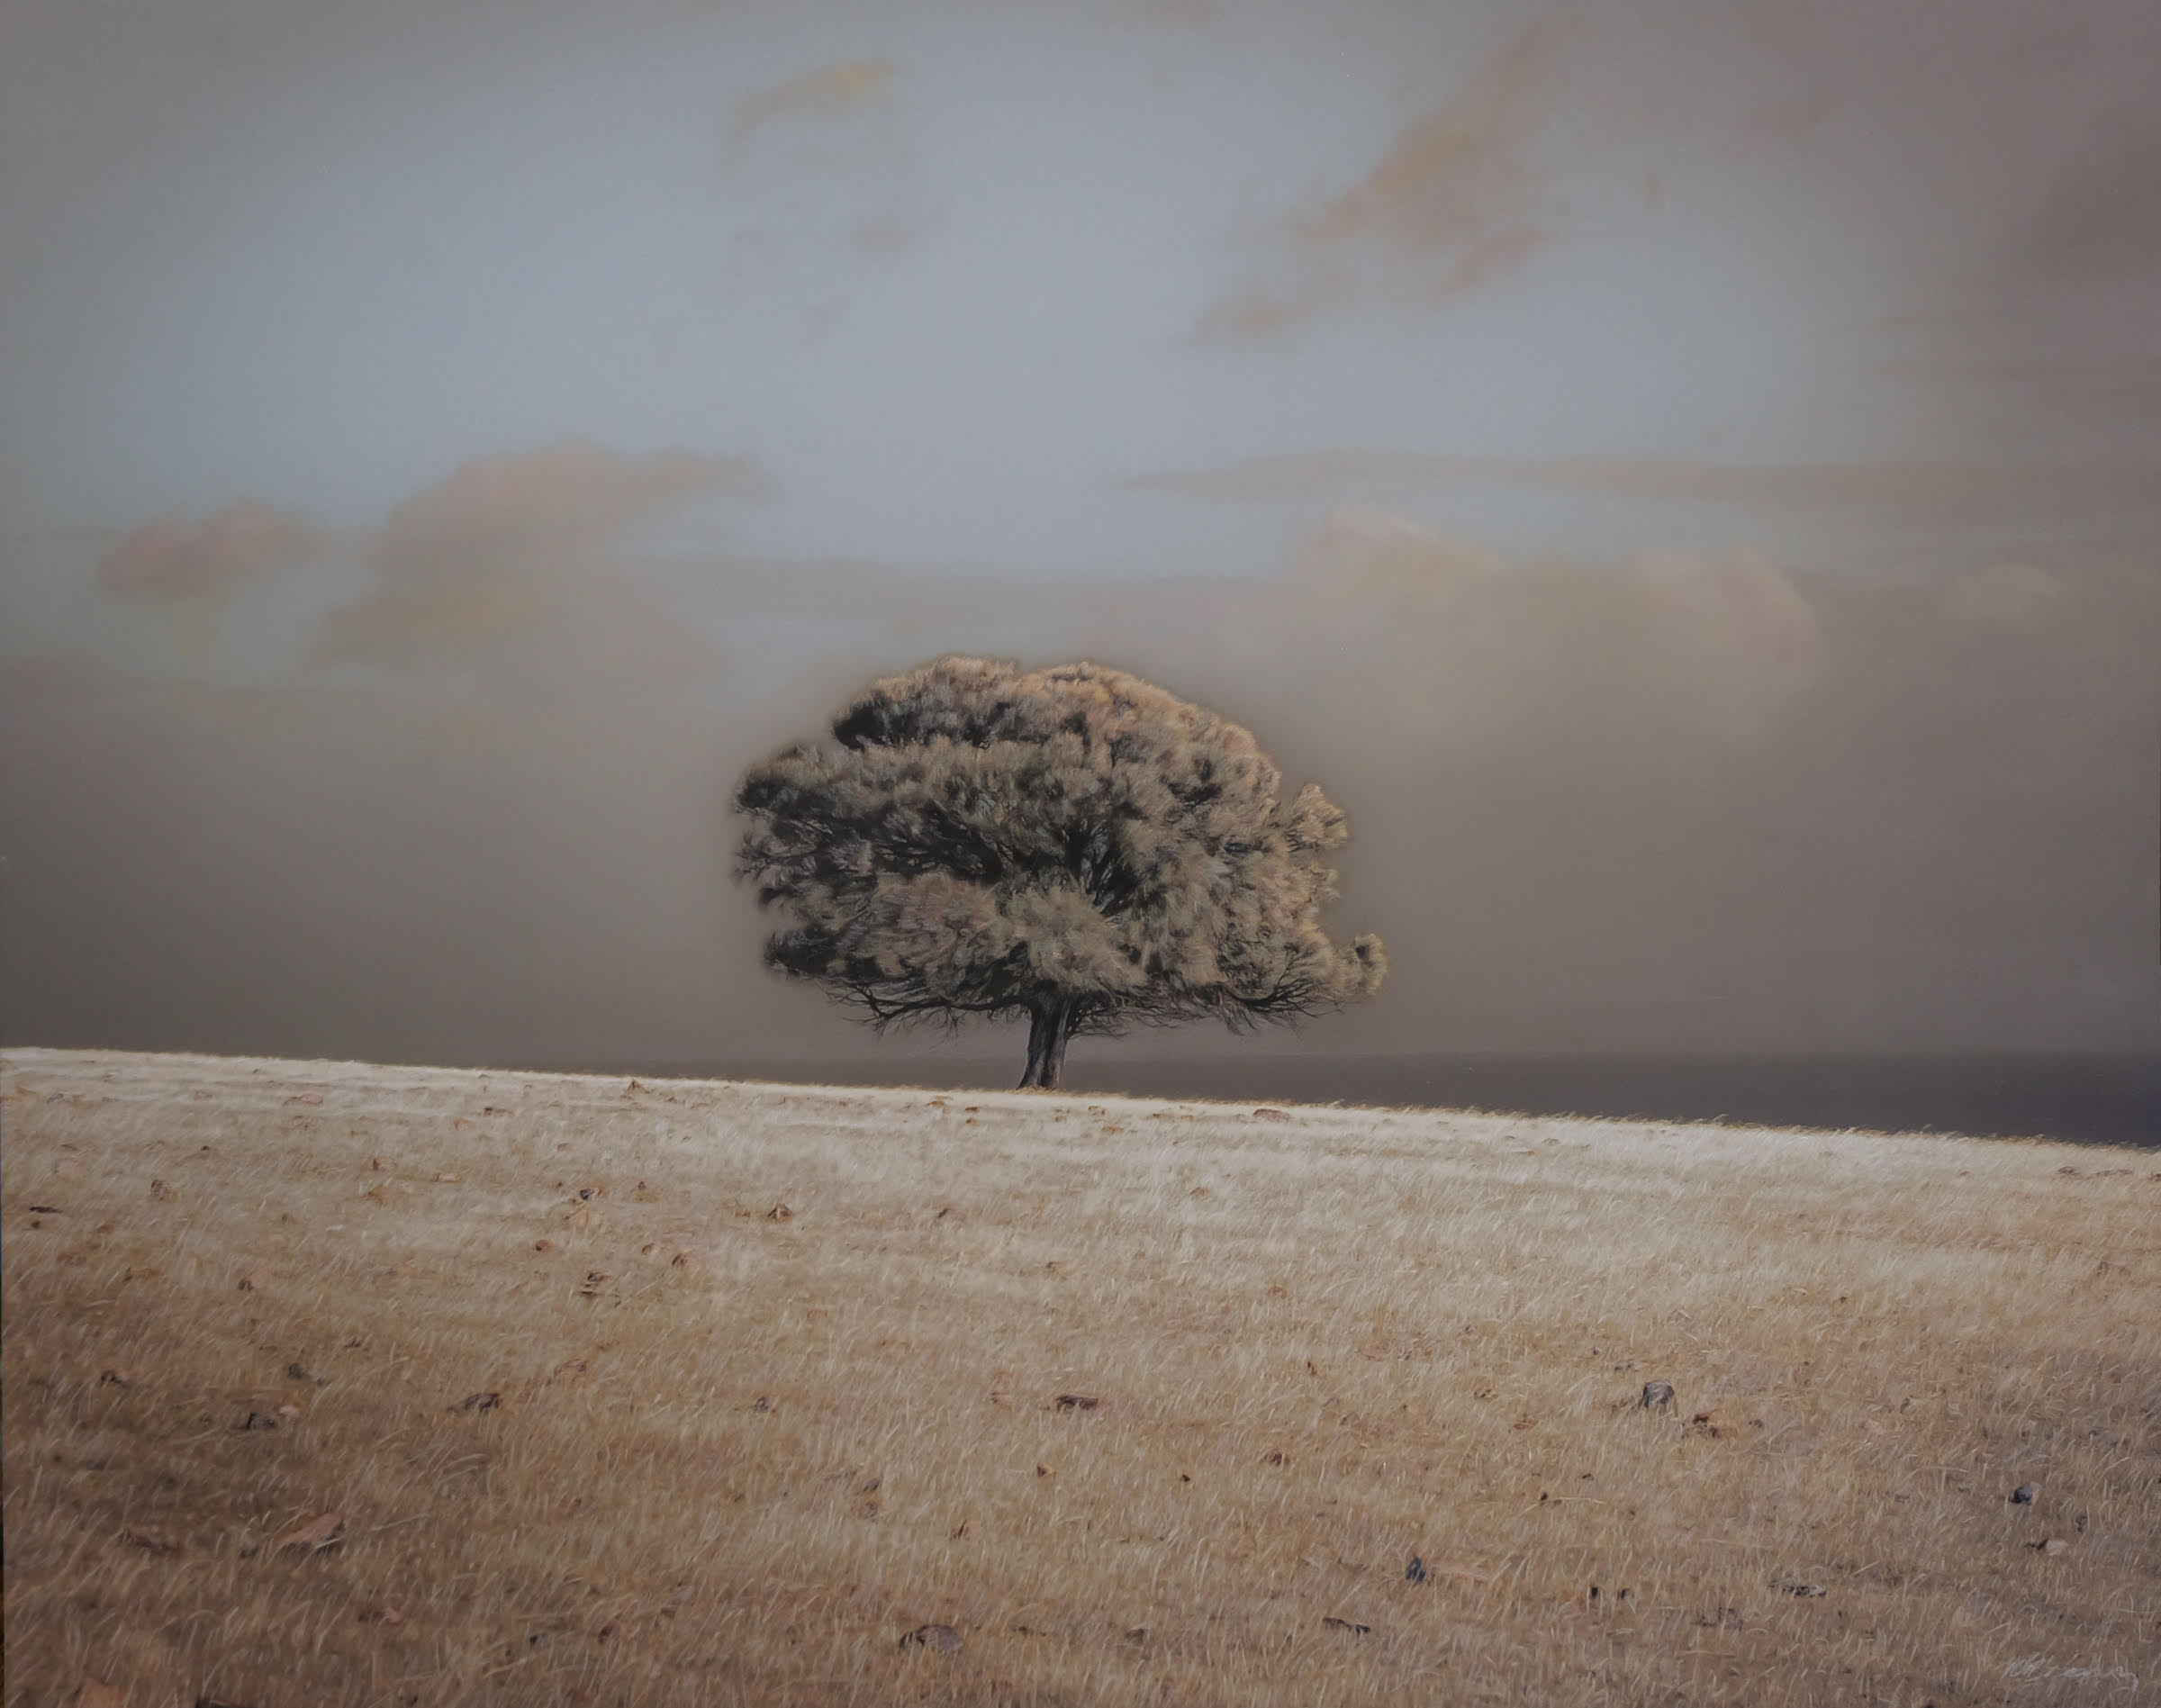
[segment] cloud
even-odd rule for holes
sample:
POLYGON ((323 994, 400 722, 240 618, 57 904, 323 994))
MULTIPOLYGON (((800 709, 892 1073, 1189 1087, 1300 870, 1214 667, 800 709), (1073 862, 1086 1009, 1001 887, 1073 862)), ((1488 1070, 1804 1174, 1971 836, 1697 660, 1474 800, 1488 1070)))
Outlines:
POLYGON ((1401 129, 1381 158, 1354 185, 1321 203, 1285 216, 1275 236, 1273 264, 1207 306, 1195 329, 1201 338, 1258 341, 1282 333, 1329 308, 1368 298, 1433 307, 1477 290, 1519 267, 1552 238, 1553 198, 1536 147, 1546 116, 1553 38, 1549 29, 1534 24, 1523 27, 1465 91, 1401 129))
POLYGON ((899 68, 891 59, 878 57, 821 67, 738 101, 724 128, 720 166, 740 218, 735 248, 738 264, 760 269, 809 267, 822 277, 839 268, 890 259, 915 247, 937 219, 917 168, 912 131, 898 89, 899 68))
POLYGON ((255 501, 232 505, 197 523, 175 516, 152 521, 130 532, 99 564, 95 576, 100 589, 125 597, 168 601, 220 599, 236 587, 260 577, 308 551, 314 541, 311 530, 291 516, 255 501))
POLYGON ((1341 608, 1419 603, 1443 606, 1488 587, 1507 567, 1502 556, 1474 543, 1442 535, 1412 520, 1379 510, 1353 506, 1336 509, 1301 551, 1302 574, 1323 603, 1341 608))
POLYGON ((381 541, 380 558, 385 579, 419 581, 529 578, 552 563, 583 556, 632 528, 709 496, 754 502, 768 501, 778 490, 773 478, 754 456, 712 456, 675 448, 643 456, 628 456, 573 438, 536 450, 469 460, 444 480, 405 499, 393 509, 381 541))
POLYGON ((1122 480, 1124 488, 1211 502, 1309 500, 1361 493, 1487 482, 1623 500, 1741 506, 1777 511, 1842 515, 1909 528, 2091 521, 2109 518, 2161 519, 2161 462, 2120 458, 2072 462, 1966 463, 1902 459, 1864 464, 1741 464, 1662 457, 1521 457, 1463 456, 1350 448, 1253 456, 1211 467, 1144 474, 1122 480))
POLYGON ((1417 731, 1423 746, 1466 754, 1552 742, 1555 755, 1570 749, 1679 757, 1705 743, 1727 748, 1755 741, 1773 717, 1817 679, 1822 647, 1812 610, 1791 581, 1759 553, 1743 548, 1715 557, 1667 551, 1641 553, 1610 567, 1556 558, 1520 562, 1381 511, 1337 511, 1302 547, 1294 567, 1234 623, 1252 652, 1280 650, 1294 634, 1316 652, 1357 660, 1367 694, 1394 701, 1386 720, 1417 731))
POLYGON ((756 966, 756 919, 727 885, 726 788, 763 729, 701 616, 646 561, 640 532, 704 500, 754 501, 772 486, 756 460, 674 450, 637 456, 572 441, 467 463, 412 493, 355 550, 360 592, 321 621, 312 657, 285 675, 240 685, 127 673, 72 661, 0 658, 0 721, 23 743, 5 810, 12 922, 4 971, 8 1015, 47 1040, 131 1036, 151 1047, 215 1047, 249 1038, 269 1050, 417 1060, 578 1061, 710 1051, 739 1024, 793 1012, 750 977, 729 981, 718 969, 756 966), (133 944, 142 961, 123 979, 87 962, 133 944))
POLYGON ((679 449, 630 456, 571 438, 534 451, 475 459, 401 502, 392 512, 373 553, 374 587, 330 616, 318 640, 318 660, 435 673, 468 673, 486 664, 500 684, 529 695, 567 679, 619 680, 626 691, 638 691, 657 676, 701 668, 706 650, 649 582, 627 569, 622 554, 637 530, 707 498, 756 502, 770 497, 775 483, 755 456, 704 455, 679 449))
POLYGON ((896 67, 889 58, 849 61, 818 68, 764 90, 737 104, 727 131, 730 156, 739 163, 755 145, 762 133, 795 125, 822 130, 859 113, 867 106, 881 106, 890 101, 896 67))

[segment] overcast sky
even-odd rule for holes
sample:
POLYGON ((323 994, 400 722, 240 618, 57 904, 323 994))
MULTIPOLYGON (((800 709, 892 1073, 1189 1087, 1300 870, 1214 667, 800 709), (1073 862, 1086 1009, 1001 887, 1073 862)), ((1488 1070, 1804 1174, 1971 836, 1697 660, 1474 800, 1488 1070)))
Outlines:
POLYGON ((862 679, 953 649, 1119 664, 1234 715, 1352 815, 1338 928, 1386 935, 1397 972, 1379 1003, 1303 1035, 1329 1051, 2153 1049, 2161 928, 2161 9, 2139 0, 1684 5, 784 4, 23 0, 0 7, 0 611, 6 713, 1 1017, 8 1039, 532 1062, 860 1050, 837 1013, 762 981, 755 917, 727 881, 727 789, 746 762, 819 723, 862 679))

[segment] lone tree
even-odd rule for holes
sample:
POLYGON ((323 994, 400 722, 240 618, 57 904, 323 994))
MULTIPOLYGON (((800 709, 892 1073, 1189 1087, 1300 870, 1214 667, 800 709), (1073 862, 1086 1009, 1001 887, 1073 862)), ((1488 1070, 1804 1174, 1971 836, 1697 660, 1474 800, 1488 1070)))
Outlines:
POLYGON ((1279 771, 1247 730, 1134 676, 1086 662, 1024 673, 1013 664, 956 655, 872 682, 832 723, 836 748, 798 744, 752 767, 738 784, 733 805, 755 822, 739 846, 737 873, 795 921, 768 939, 764 962, 863 1008, 876 1028, 900 1020, 1027 1016, 1031 1028, 1024 1087, 1056 1088, 1069 1039, 1077 1034, 1115 1036, 1130 1018, 1158 1024, 1214 1017, 1235 1030, 1332 1008, 1378 990, 1387 967, 1380 940, 1368 934, 1338 949, 1318 924, 1318 907, 1337 893, 1323 854, 1347 836, 1343 814, 1311 782, 1284 805, 1279 771))

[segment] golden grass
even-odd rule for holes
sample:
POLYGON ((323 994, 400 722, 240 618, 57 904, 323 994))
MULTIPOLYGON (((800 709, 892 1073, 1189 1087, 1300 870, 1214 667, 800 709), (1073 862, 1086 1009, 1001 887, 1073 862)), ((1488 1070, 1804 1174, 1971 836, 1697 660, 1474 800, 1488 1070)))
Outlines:
POLYGON ((22 1050, 5 1062, 5 1701, 188 1703, 2135 1703, 2161 1694, 2161 1158, 2046 1144, 1393 1111, 799 1088, 22 1050), (1673 1385, 1671 1410, 1639 1403, 1648 1381, 1673 1385))

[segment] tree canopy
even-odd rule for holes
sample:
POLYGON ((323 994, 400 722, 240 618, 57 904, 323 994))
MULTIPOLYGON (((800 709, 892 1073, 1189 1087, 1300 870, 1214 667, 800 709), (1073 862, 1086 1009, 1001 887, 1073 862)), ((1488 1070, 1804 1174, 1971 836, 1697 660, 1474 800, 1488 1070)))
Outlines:
POLYGON ((1127 1023, 1219 1018, 1233 1029, 1329 1010, 1378 990, 1387 967, 1381 942, 1370 934, 1336 947, 1319 925, 1319 908, 1337 893, 1324 855, 1347 836, 1344 815, 1310 782, 1284 802, 1279 772, 1246 729, 1133 675, 1085 661, 1026 673, 1011 663, 954 655, 873 682, 832 721, 833 746, 797 744, 751 767, 737 787, 734 807, 754 821, 737 852, 737 876, 756 882, 759 902, 791 917, 764 950, 769 967, 818 982, 880 1025, 924 1018, 956 1023, 968 1015, 1030 1019, 1026 1086, 1055 1087, 1071 1035, 1115 1035, 1127 1023))

